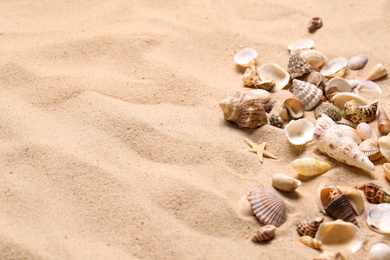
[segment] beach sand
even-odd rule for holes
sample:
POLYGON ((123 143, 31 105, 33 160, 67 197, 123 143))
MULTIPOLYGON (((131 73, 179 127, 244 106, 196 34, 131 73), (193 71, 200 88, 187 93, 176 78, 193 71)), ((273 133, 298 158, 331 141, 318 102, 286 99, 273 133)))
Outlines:
MULTIPOLYGON (((295 225, 307 217, 320 214, 314 200, 316 189, 323 184, 351 186, 369 181, 376 181, 390 189, 382 170, 383 159, 375 162, 375 172, 370 173, 338 162, 319 152, 314 142, 296 148, 287 141, 284 131, 268 124, 256 129, 239 129, 224 119, 218 102, 244 88, 242 78, 243 71, 233 61, 234 55, 243 47, 251 47, 259 52, 258 64, 275 63, 286 69, 289 56, 287 44, 308 37, 315 41, 315 47, 330 59, 341 56, 347 58, 360 54, 368 55, 369 61, 364 69, 346 72, 345 79, 361 79, 378 62, 390 67, 390 15, 390 1, 260 1, 123 1, 38 1, 0 1, 0 127, 2 180, 0 184, 0 257, 5 259, 311 259, 321 252, 299 243, 295 225), (243 217, 237 212, 236 202, 251 189, 257 187, 279 195, 287 204, 287 222, 277 229, 275 239, 265 244, 252 243, 249 238, 263 225, 254 218, 243 217), (311 157, 330 163, 334 168, 316 178, 301 177, 291 169, 290 162, 301 157, 311 157), (283 173, 301 180, 303 185, 292 194, 275 190, 271 184, 271 176, 276 173, 283 173), (267 150, 277 156, 278 160, 265 158, 263 164, 248 149, 245 137, 257 143, 267 142, 267 150), (307 23, 314 16, 322 17, 324 25, 314 33, 307 33, 307 23)), ((356 217, 367 242, 351 259, 367 259, 371 246, 380 241, 390 244, 390 238, 373 232, 365 225, 365 213, 356 217)), ((390 79, 386 77, 375 82, 384 90, 379 102, 390 114, 390 79)), ((270 114, 277 114, 280 106, 292 93, 284 89, 273 92, 271 98, 277 102, 270 114)), ((313 111, 305 113, 305 118, 315 124, 313 111)), ((376 129, 376 120, 370 124, 376 129)), ((333 220, 325 215, 325 221, 333 220)))

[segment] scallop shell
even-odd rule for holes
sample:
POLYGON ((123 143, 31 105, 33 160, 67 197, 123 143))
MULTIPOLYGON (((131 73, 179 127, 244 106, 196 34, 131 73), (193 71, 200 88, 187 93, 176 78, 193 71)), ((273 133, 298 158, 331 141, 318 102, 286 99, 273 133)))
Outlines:
POLYGON ((348 62, 348 67, 353 70, 358 70, 362 69, 366 65, 368 61, 368 57, 364 55, 357 55, 352 57, 351 57, 348 62))
POLYGON ((371 161, 375 161, 381 158, 382 156, 378 143, 376 139, 367 139, 365 140, 359 144, 359 148, 362 152, 366 154, 371 161))
POLYGON ((332 103, 337 107, 340 109, 343 109, 346 102, 352 100, 356 101, 359 105, 367 105, 368 103, 364 98, 356 94, 347 92, 336 93, 332 98, 332 103))
POLYGON ((309 236, 314 238, 317 231, 319 227, 322 223, 324 220, 324 218, 319 216, 315 216, 306 219, 298 224, 297 226, 297 230, 300 236, 309 236))
POLYGON ((356 128, 356 131, 361 139, 363 140, 370 139, 377 139, 377 136, 374 130, 368 123, 362 122, 363 123, 359 123, 356 128))
POLYGON ((387 69, 384 65, 380 64, 376 64, 371 70, 365 78, 365 80, 372 80, 372 81, 383 77, 387 75, 388 73, 387 69))
POLYGON ((383 136, 379 138, 378 137, 378 142, 381 153, 384 158, 388 161, 390 161, 390 136, 383 136))
POLYGON ((245 48, 236 53, 236 54, 234 57, 234 62, 239 65, 244 67, 248 67, 255 64, 255 59, 257 58, 258 54, 254 49, 250 48, 245 48))
POLYGON ((383 166, 385 178, 390 182, 390 163, 384 163, 383 166))
POLYGON ((305 49, 310 49, 314 47, 314 41, 308 38, 304 38, 306 39, 299 40, 291 43, 287 46, 290 51, 293 51, 298 52, 305 49))
POLYGON ((271 63, 267 63, 269 64, 265 64, 258 68, 258 72, 261 80, 263 81, 267 80, 271 80, 275 82, 276 86, 278 89, 282 89, 288 84, 290 79, 290 75, 282 68, 279 65, 271 63))
POLYGON ((266 225, 271 224, 279 228, 287 219, 287 210, 285 202, 278 196, 259 188, 255 188, 250 191, 247 195, 248 200, 250 203, 253 211, 260 222, 266 225))
POLYGON ((305 110, 310 110, 316 106, 320 101, 322 96, 322 91, 319 89, 314 85, 300 80, 294 79, 293 82, 293 86, 292 84, 294 96, 296 97, 301 101, 303 105, 305 110))
POLYGON ((390 246, 384 243, 378 243, 374 245, 373 245, 370 250, 369 252, 370 260, 383 260, 390 259, 390 246))
POLYGON ((263 242, 271 240, 274 238, 275 234, 276 227, 273 225, 266 225, 262 227, 252 236, 251 241, 254 242, 263 242))
POLYGON ((303 59, 299 56, 293 51, 291 51, 289 60, 287 72, 290 74, 291 79, 294 79, 303 75, 309 73, 313 70, 311 66, 303 59))
POLYGON ((386 135, 389 133, 390 133, 390 120, 385 111, 381 105, 379 105, 378 112, 378 130, 381 134, 386 135))
POLYGON ((312 18, 309 22, 307 27, 309 32, 313 33, 313 32, 322 27, 323 23, 321 18, 317 17, 313 17, 315 18, 312 18))
POLYGON ((271 115, 269 119, 269 123, 273 126, 280 128, 282 128, 284 124, 284 123, 283 119, 279 116, 275 115, 271 115))
POLYGON ((265 80, 258 82, 254 84, 254 87, 258 89, 262 89, 265 90, 269 92, 273 91, 276 86, 276 83, 272 80, 265 80))
POLYGON ((331 60, 322 67, 320 71, 322 75, 323 75, 326 77, 341 77, 344 75, 346 66, 347 66, 348 62, 345 58, 341 57, 338 57, 331 60))
POLYGON ((351 92, 352 90, 352 88, 348 81, 344 79, 339 77, 337 77, 330 79, 327 83, 325 89, 325 95, 329 98, 327 99, 332 100, 333 96, 335 93, 346 92, 351 92), (330 95, 333 94, 332 96, 330 95))
POLYGON ((338 121, 342 119, 341 111, 337 107, 330 103, 323 103, 315 109, 314 114, 316 119, 320 117, 323 114, 325 114, 335 121, 338 121))
POLYGON ((304 50, 300 52, 299 56, 311 66, 311 68, 316 69, 318 69, 322 67, 327 59, 326 58, 320 51, 316 50, 304 50))
POLYGON ((283 191, 288 192, 292 192, 296 189, 301 186, 302 182, 289 176, 285 174, 279 173, 272 175, 272 186, 277 189, 283 191))
POLYGON ((390 195, 388 192, 384 191, 382 187, 379 185, 372 182, 367 182, 369 183, 361 184, 356 186, 356 189, 362 190, 368 202, 372 203, 373 204, 386 203, 390 203, 390 195))
POLYGON ((350 222, 356 225, 358 225, 354 212, 354 211, 350 202, 345 194, 338 194, 330 201, 329 205, 324 205, 325 211, 327 214, 335 219, 341 219, 345 221, 350 222))
POLYGON ((364 170, 371 171, 376 170, 373 164, 363 152, 361 152, 356 142, 344 134, 342 128, 335 123, 332 119, 327 116, 323 114, 319 119, 318 117, 314 137, 314 141, 321 152, 337 160, 350 165, 360 168, 364 170))
POLYGON ((367 122, 368 123, 372 122, 375 119, 377 110, 378 102, 379 101, 374 101, 374 102, 368 105, 364 106, 359 105, 356 101, 352 100, 351 100, 347 102, 346 102, 342 111, 342 116, 346 119, 351 121, 355 123, 367 122))
POLYGON ((292 119, 298 119, 304 116, 304 108, 302 102, 297 98, 292 97, 294 98, 289 98, 284 101, 281 106, 279 113, 280 116, 283 120, 288 121, 292 119))
POLYGON ((385 203, 387 204, 382 204, 376 205, 370 208, 371 209, 367 212, 367 216, 366 221, 369 227, 369 228, 378 233, 384 234, 386 235, 390 235, 390 204, 385 203))
POLYGON ((322 241, 319 240, 310 236, 301 236, 299 239, 299 241, 305 245, 315 249, 321 249, 322 247, 322 241))
POLYGON ((260 82, 260 78, 256 67, 255 65, 252 65, 246 69, 244 73, 242 78, 243 82, 244 85, 250 87, 254 85, 259 82, 260 82))
POLYGON ((364 212, 365 208, 365 197, 362 191, 359 190, 348 186, 336 186, 337 190, 339 190, 341 193, 346 195, 352 207, 355 214, 356 215, 360 215, 364 212))
POLYGON ((316 234, 315 238, 321 240, 324 246, 328 246, 334 250, 349 250, 353 253, 357 252, 362 246, 364 242, 363 234, 359 228, 355 225, 351 223, 340 220, 335 220, 337 221, 324 222, 320 227, 316 234))
POLYGON ((332 168, 333 167, 329 164, 313 158, 305 157, 306 158, 295 159, 291 164, 292 169, 304 176, 315 176, 324 173, 332 168))
POLYGON ((312 123, 307 120, 303 119, 298 119, 300 120, 291 120, 285 127, 285 134, 289 142, 294 145, 302 145, 312 140, 313 138, 314 131, 315 127, 312 123))

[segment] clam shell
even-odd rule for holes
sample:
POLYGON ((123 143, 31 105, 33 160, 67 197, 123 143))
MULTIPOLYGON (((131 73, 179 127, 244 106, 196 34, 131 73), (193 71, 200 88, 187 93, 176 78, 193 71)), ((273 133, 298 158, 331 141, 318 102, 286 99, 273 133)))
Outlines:
POLYGON ((346 66, 347 66, 348 62, 345 58, 341 57, 338 57, 333 59, 328 62, 322 67, 320 71, 322 75, 323 75, 326 77, 341 77, 344 75, 346 66))
POLYGON ((317 17, 313 17, 315 18, 312 18, 309 22, 307 27, 309 32, 313 33, 313 32, 322 27, 323 23, 321 18, 317 17))
POLYGON ((248 200, 250 203, 253 211, 260 222, 266 225, 270 224, 279 227, 287 220, 287 210, 285 202, 278 196, 259 188, 255 188, 250 191, 247 195, 248 200))
POLYGON ((255 65, 250 65, 245 71, 242 78, 243 82, 244 85, 250 87, 254 85, 259 82, 260 82, 260 78, 256 67, 255 65))
POLYGON ((273 126, 280 128, 282 128, 284 124, 284 123, 283 119, 279 116, 275 115, 271 115, 269 118, 269 123, 273 126))
POLYGON ((390 160, 390 136, 383 136, 379 138, 378 137, 378 142, 381 153, 384 158, 389 162, 390 160))
POLYGON ((384 191, 382 186, 379 185, 372 182, 367 182, 369 183, 361 184, 356 186, 356 189, 362 190, 368 202, 375 204, 386 203, 390 203, 390 195, 388 192, 384 191))
POLYGON ((372 80, 372 81, 383 77, 387 75, 388 73, 387 69, 384 65, 380 64, 376 64, 367 75, 365 78, 365 80, 372 80))
POLYGON ((303 75, 309 73, 313 70, 311 66, 303 59, 299 56, 293 51, 291 51, 289 60, 287 72, 290 74, 291 79, 294 79, 303 75))
POLYGON ((357 133, 362 140, 371 139, 377 139, 377 136, 375 132, 371 126, 367 123, 363 122, 357 125, 356 130, 357 133))
POLYGON ((305 49, 310 49, 314 47, 314 41, 308 38, 304 38, 306 39, 299 40, 291 43, 286 47, 291 51, 293 51, 298 52, 305 49))
POLYGON ((294 145, 302 145, 312 140, 313 138, 314 131, 315 127, 312 123, 307 120, 303 119, 298 119, 300 120, 291 120, 285 127, 285 134, 289 142, 294 145))
POLYGON ((278 89, 282 89, 288 84, 290 79, 290 75, 282 68, 279 65, 271 63, 267 63, 269 64, 265 64, 258 68, 258 72, 261 80, 263 81, 267 80, 271 80, 275 82, 276 86, 278 89))
POLYGON ((343 92, 335 94, 332 98, 332 102, 334 105, 340 109, 343 109, 346 102, 352 100, 356 101, 359 105, 367 105, 368 103, 365 99, 358 95, 353 93, 343 92))
POLYGON ((342 116, 346 119, 352 121, 350 122, 358 123, 365 122, 369 123, 373 121, 375 119, 377 110, 378 102, 379 101, 374 101, 374 102, 368 105, 364 106, 359 105, 356 101, 352 100, 346 102, 342 111, 342 116))
POLYGON ((337 221, 324 222, 320 227, 316 234, 315 238, 321 240, 324 246, 328 246, 334 250, 350 250, 353 254, 360 249, 364 243, 364 239, 363 234, 359 228, 355 225, 351 223, 340 220, 335 220, 337 221))
POLYGON ((366 154, 371 161, 375 161, 381 158, 382 156, 378 143, 376 139, 367 139, 365 140, 359 144, 359 148, 362 152, 366 154))
POLYGON ((357 55, 352 57, 351 57, 348 62, 348 67, 353 70, 358 70, 362 69, 366 65, 368 61, 368 57, 364 55, 357 55))
POLYGON ((296 189, 302 184, 301 181, 300 181, 289 176, 285 174, 279 173, 272 175, 272 186, 277 189, 283 191, 288 192, 292 192, 296 189))
POLYGON ((301 237, 307 235, 305 236, 315 237, 315 235, 319 227, 322 223, 324 220, 324 218, 319 216, 315 216, 306 219, 298 224, 297 227, 297 231, 301 237))
POLYGON ((266 225, 262 227, 252 236, 251 241, 254 242, 263 242, 271 240, 274 238, 275 234, 276 227, 273 225, 266 225))
POLYGON ((384 163, 383 166, 385 178, 390 182, 390 163, 384 163))
POLYGON ((251 217, 255 215, 251 207, 251 205, 249 201, 248 200, 246 195, 245 195, 241 197, 237 204, 237 209, 240 214, 245 217, 251 217))
POLYGON ((305 110, 310 110, 316 106, 320 101, 322 96, 322 91, 314 85, 300 80, 295 79, 294 78, 292 88, 293 86, 293 93, 295 97, 299 99, 302 103, 304 107, 305 110))
POLYGON ((341 110, 337 108, 337 107, 330 103, 323 103, 315 109, 314 114, 316 119, 320 117, 323 114, 325 114, 335 121, 338 121, 342 119, 341 110))
POLYGON ((279 113, 279 115, 283 120, 288 121, 292 119, 298 119, 304 116, 304 108, 302 102, 297 98, 292 97, 294 98, 289 98, 284 101, 281 106, 279 113))
POLYGON ((256 59, 258 55, 257 51, 251 48, 245 48, 239 51, 238 51, 234 57, 234 62, 239 65, 244 67, 248 67, 255 64, 255 59, 256 59))
POLYGON ((375 231, 375 232, 387 235, 390 235, 390 204, 387 203, 383 204, 375 205, 368 210, 366 220, 367 224, 371 230, 375 231))
POLYGON ((299 56, 304 60, 314 69, 318 69, 322 67, 327 59, 326 58, 320 51, 316 50, 304 50, 300 52, 299 56))
POLYGON ((335 219, 341 219, 345 221, 350 222, 356 225, 358 225, 352 206, 350 202, 345 194, 339 194, 334 197, 329 204, 329 205, 325 206, 325 211, 327 214, 335 219))
POLYGON ((352 90, 352 88, 348 81, 344 79, 339 77, 337 77, 330 79, 327 83, 325 89, 325 94, 331 101, 330 95, 333 94, 343 92, 351 92, 352 90))
POLYGON ((390 259, 390 246, 384 243, 378 243, 374 245, 373 245, 370 250, 369 252, 370 260, 383 260, 390 259))
POLYGON ((301 236, 299 239, 299 241, 305 245, 315 249, 321 249, 322 247, 322 241, 319 240, 310 236, 301 236))
POLYGON ((324 173, 332 168, 333 167, 329 164, 313 158, 306 157, 304 158, 296 159, 290 164, 293 170, 304 176, 315 176, 324 173))

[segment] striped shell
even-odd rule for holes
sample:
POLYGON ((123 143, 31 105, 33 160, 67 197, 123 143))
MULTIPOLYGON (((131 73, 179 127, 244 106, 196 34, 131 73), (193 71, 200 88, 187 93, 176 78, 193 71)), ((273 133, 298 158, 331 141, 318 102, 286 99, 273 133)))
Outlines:
POLYGON ((341 111, 337 107, 330 103, 323 103, 315 109, 314 114, 316 119, 320 117, 323 114, 325 114, 335 121, 338 121, 342 119, 341 111))
POLYGON ((350 222, 358 226, 358 225, 354 211, 352 206, 350 202, 345 194, 340 194, 336 196, 330 201, 329 205, 324 205, 325 207, 325 212, 329 215, 335 219, 341 219, 347 222, 350 222))
POLYGON ((308 236, 315 237, 315 235, 319 227, 322 223, 324 220, 324 218, 319 216, 315 216, 306 219, 297 225, 297 232, 298 232, 300 236, 308 236))
POLYGON ((359 144, 359 148, 362 152, 366 154, 371 161, 375 161, 381 158, 382 156, 377 140, 375 139, 370 138, 365 140, 359 144))
POLYGON ((273 225, 266 225, 262 227, 252 236, 251 241, 254 242, 263 242, 271 240, 274 238, 275 234, 276 227, 273 225))
POLYGON ((299 99, 302 103, 304 107, 305 111, 310 110, 316 106, 320 101, 322 96, 322 91, 314 85, 300 80, 295 79, 294 78, 292 87, 294 96, 299 99))
POLYGON ((357 189, 362 190, 368 202, 375 204, 384 203, 390 203, 390 194, 383 190, 383 188, 379 185, 372 182, 369 182, 364 184, 358 185, 356 187, 357 189))
POLYGON ((279 228, 287 219, 287 208, 285 203, 280 197, 269 192, 259 188, 255 188, 250 191, 247 195, 248 200, 250 203, 253 211, 260 222, 267 225, 271 224, 279 228))
POLYGON ((342 111, 342 116, 346 119, 351 121, 355 123, 367 122, 368 123, 372 122, 375 119, 377 110, 378 102, 377 100, 372 103, 368 105, 364 106, 359 105, 356 101, 352 100, 346 102, 342 111))
POLYGON ((301 236, 299 239, 300 242, 309 247, 316 249, 321 249, 322 247, 322 241, 319 240, 310 236, 301 236))
POLYGON ((315 176, 324 173, 333 167, 328 163, 317 160, 317 159, 305 157, 305 158, 296 159, 291 163, 291 167, 300 174, 306 176, 315 176))

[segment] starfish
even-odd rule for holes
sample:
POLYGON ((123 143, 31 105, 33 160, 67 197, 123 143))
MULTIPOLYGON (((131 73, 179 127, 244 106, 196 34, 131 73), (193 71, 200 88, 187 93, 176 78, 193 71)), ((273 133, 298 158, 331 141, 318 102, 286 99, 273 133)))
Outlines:
POLYGON ((247 143, 251 148, 248 150, 257 154, 259 159, 262 164, 263 162, 263 156, 274 159, 278 159, 276 156, 269 152, 268 152, 265 150, 266 142, 264 142, 259 145, 257 145, 253 142, 246 138, 247 139, 245 139, 247 143))

